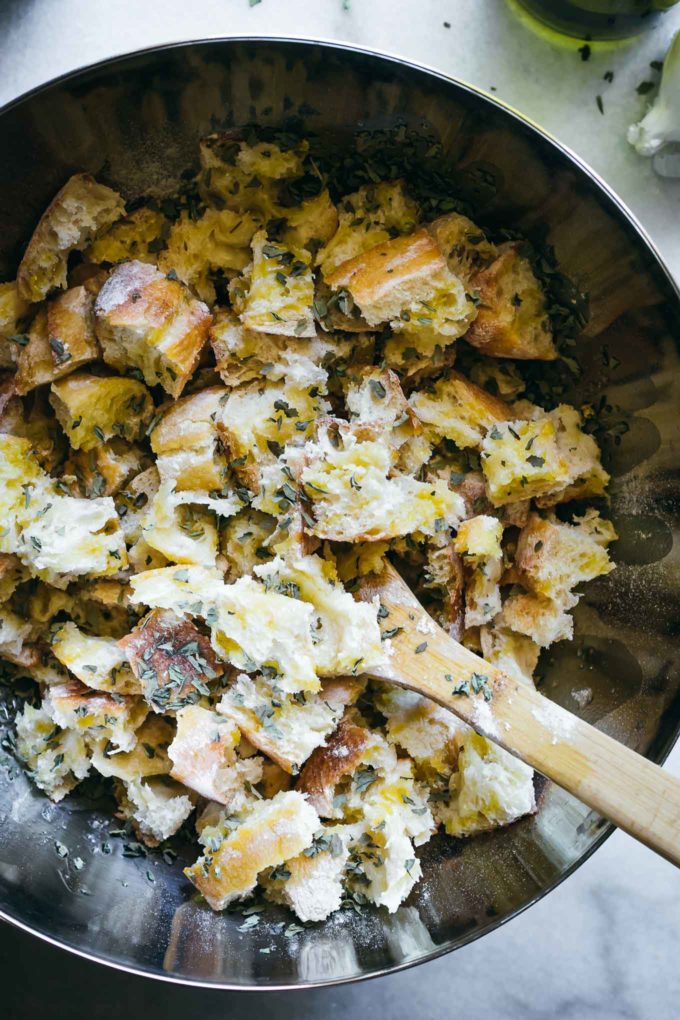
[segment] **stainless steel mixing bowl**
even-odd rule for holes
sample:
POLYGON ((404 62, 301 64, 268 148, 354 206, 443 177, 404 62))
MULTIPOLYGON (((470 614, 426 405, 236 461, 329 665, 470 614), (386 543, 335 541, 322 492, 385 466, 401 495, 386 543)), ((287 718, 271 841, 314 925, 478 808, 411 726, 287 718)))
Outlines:
MULTIPOLYGON (((154 49, 78 71, 23 97, 0 113, 0 280, 12 277, 22 249, 40 212, 71 171, 87 169, 132 198, 152 183, 165 185, 195 160, 197 139, 216 125, 253 122, 279 126, 293 112, 319 133, 348 139, 358 129, 405 124, 434 131, 443 141, 446 160, 484 183, 479 195, 481 220, 539 235, 544 227, 564 269, 590 292, 591 317, 576 349, 580 375, 563 366, 568 396, 597 406, 603 422, 606 460, 612 475, 612 514, 622 537, 613 550, 619 569, 592 585, 577 610, 577 640, 556 646, 541 667, 545 693, 656 761, 663 761, 680 728, 680 583, 678 534, 680 461, 680 298, 651 244, 618 199, 575 157, 520 116, 467 86, 398 60, 333 45, 286 41, 223 40, 154 49), (590 688, 593 700, 581 710, 571 692, 590 688)), ((396 914, 342 912, 325 922, 288 937, 279 922, 293 918, 276 907, 251 930, 240 931, 240 914, 215 914, 195 901, 180 868, 193 854, 188 847, 173 864, 157 856, 125 857, 123 840, 111 835, 110 805, 78 793, 56 807, 35 791, 8 754, 0 765, 0 904, 5 918, 64 948, 118 967, 176 981, 230 988, 290 988, 353 980, 387 972, 440 955, 490 931, 544 895, 584 860, 609 834, 607 823, 558 788, 544 784, 538 815, 469 842, 437 838, 423 849, 424 880, 396 914)))

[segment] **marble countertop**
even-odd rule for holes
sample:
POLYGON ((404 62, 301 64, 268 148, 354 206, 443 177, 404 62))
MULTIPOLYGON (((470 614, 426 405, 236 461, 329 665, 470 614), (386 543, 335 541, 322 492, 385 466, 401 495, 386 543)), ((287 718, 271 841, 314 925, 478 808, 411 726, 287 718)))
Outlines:
MULTIPOLYGON (((4 1006, 13 1020, 30 1020, 50 1009, 52 1016, 109 1020, 126 1014, 151 1020, 200 1015, 201 1020, 256 1015, 263 1006, 278 1020, 385 1014, 397 1020, 458 1016, 478 1020, 483 1017, 536 1020, 669 1020, 678 1016, 680 997, 680 872, 618 831, 577 873, 530 910, 487 937, 437 962, 372 983, 293 995, 238 995, 170 987, 115 973, 71 957, 6 927, 0 931, 0 960, 4 1006)), ((650 162, 639 159, 625 141, 625 126, 642 115, 646 101, 635 93, 636 84, 655 77, 649 62, 662 57, 673 31, 680 27, 680 6, 648 35, 629 43, 593 45, 590 60, 582 61, 576 41, 556 44, 537 33, 503 0, 313 0, 193 0, 0 0, 0 104, 56 75, 99 59, 154 44, 191 38, 246 34, 334 39, 399 54, 489 90, 546 128, 593 166, 624 199, 649 232, 680 282, 680 181, 657 177, 650 162), (604 114, 598 110, 596 95, 602 95, 604 114), (606 71, 614 71, 613 83, 603 80, 606 71)), ((680 745, 669 758, 668 767, 680 775, 680 745)))

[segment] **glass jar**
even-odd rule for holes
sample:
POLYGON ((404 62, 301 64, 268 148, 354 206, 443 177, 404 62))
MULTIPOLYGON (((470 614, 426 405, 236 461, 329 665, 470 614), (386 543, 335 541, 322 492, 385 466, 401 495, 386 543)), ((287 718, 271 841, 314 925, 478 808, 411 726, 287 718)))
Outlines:
POLYGON ((673 6, 679 0, 517 0, 521 5, 543 23, 559 32, 582 39, 610 39, 630 37, 653 27, 662 12, 673 6))

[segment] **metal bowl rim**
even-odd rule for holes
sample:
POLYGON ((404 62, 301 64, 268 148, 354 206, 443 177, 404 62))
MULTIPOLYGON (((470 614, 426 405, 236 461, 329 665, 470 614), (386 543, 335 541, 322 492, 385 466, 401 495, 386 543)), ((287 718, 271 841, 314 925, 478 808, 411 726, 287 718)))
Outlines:
MULTIPOLYGON (((619 217, 627 222, 653 257, 680 305, 680 281, 676 281, 647 231, 613 188, 584 160, 570 148, 527 116, 494 95, 462 79, 447 74, 430 65, 413 61, 389 51, 322 38, 240 35, 205 37, 163 43, 117 54, 63 73, 26 91, 0 107, 0 117, 33 98, 90 72, 101 70, 126 60, 179 49, 220 44, 289 44, 303 48, 314 46, 371 57, 428 75, 449 86, 453 86, 494 106, 548 143, 581 172, 587 176, 611 203, 619 217)), ((323 981, 278 984, 248 985, 183 977, 131 965, 94 953, 89 953, 15 918, 0 908, 0 920, 40 939, 44 942, 91 962, 133 975, 184 986, 236 992, 270 992, 295 991, 341 986, 397 973, 440 958, 473 942, 517 917, 559 886, 589 859, 615 831, 615 826, 607 821, 602 832, 591 846, 556 880, 542 889, 524 904, 504 917, 461 937, 456 945, 445 944, 418 958, 354 976, 323 981)), ((658 764, 663 764, 680 736, 680 721, 656 760, 658 764)))

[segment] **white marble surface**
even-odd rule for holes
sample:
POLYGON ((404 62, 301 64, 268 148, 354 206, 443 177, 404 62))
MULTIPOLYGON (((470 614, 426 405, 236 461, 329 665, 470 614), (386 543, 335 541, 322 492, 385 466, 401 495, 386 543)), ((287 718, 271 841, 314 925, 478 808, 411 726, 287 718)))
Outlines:
MULTIPOLYGON (((253 7, 245 0, 13 0, 0 0, 0 104, 58 74, 98 59, 156 43, 199 37, 247 34, 331 38, 397 53, 488 89, 545 127, 590 163, 628 203, 650 233, 680 281, 680 181, 662 180, 625 143, 625 125, 639 117, 646 103, 634 91, 639 82, 653 77, 648 61, 660 58, 674 29, 680 28, 680 6, 651 34, 632 43, 594 46, 591 60, 582 63, 575 42, 556 45, 533 33, 501 0, 351 0, 346 11, 341 0, 263 0, 253 7), (603 95, 604 117, 597 109, 595 95, 603 95), (616 72, 612 85, 602 79, 608 69, 616 72)), ((592 1020, 671 1020, 680 1014, 680 873, 618 832, 571 879, 521 917, 451 957, 372 984, 292 996, 268 997, 266 1007, 276 1018, 347 1017, 384 1012, 398 1020, 435 1017, 592 1020)), ((235 996, 227 1007, 224 995, 177 990, 151 991, 148 984, 133 982, 137 992, 143 986, 144 1017, 161 1017, 167 992, 191 1002, 203 1018, 252 1014, 255 999, 235 996)), ((668 767, 680 774, 680 746, 672 754, 668 767)), ((119 1003, 114 1014, 98 1010, 90 1016, 118 1016, 119 1003)))

